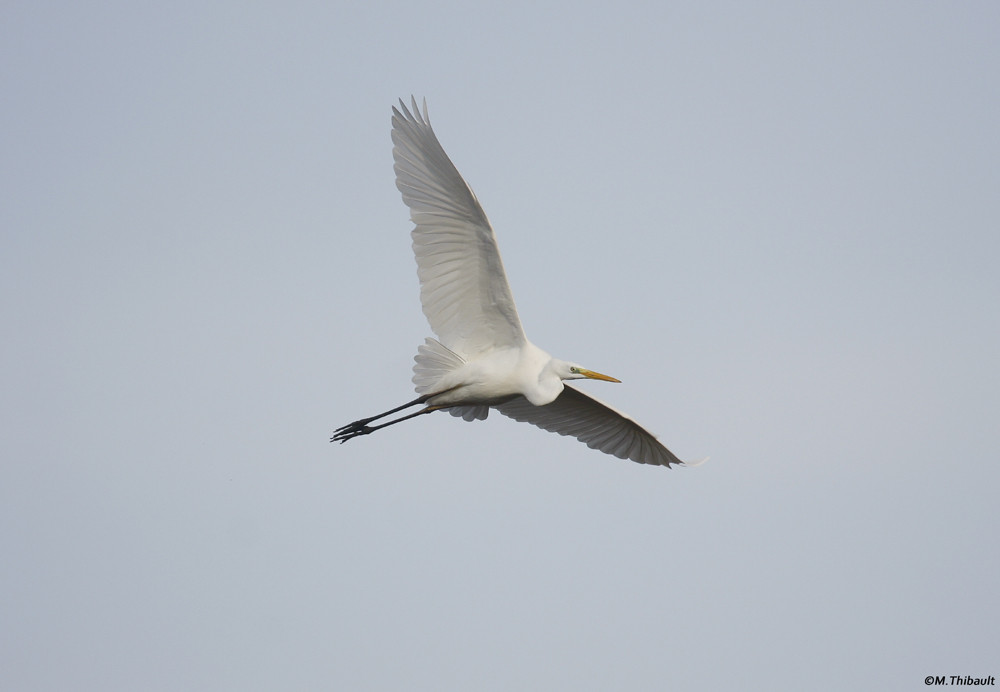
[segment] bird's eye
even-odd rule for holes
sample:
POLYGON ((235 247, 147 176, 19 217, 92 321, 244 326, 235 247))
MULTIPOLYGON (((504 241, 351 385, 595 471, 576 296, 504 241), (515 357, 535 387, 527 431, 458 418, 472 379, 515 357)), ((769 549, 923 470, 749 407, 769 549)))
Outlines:
POLYGON ((579 371, 578 367, 572 366, 570 368, 570 372, 574 374, 577 374, 579 371))

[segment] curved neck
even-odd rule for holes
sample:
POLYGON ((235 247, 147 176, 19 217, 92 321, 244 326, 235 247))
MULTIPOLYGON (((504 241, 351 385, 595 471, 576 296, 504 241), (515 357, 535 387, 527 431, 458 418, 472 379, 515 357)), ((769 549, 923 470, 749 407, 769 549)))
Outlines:
POLYGON ((526 393, 526 397, 532 404, 539 406, 551 403, 561 394, 564 388, 562 377, 567 367, 565 362, 551 357, 539 373, 537 387, 530 392, 526 393))

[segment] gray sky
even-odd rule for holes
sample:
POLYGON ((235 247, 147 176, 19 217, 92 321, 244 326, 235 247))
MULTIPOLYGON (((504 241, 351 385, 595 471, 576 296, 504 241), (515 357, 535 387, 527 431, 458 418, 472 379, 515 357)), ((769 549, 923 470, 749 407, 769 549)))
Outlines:
POLYGON ((0 414, 0 678, 7 690, 294 690, 923 689, 926 675, 1000 675, 999 573, 1000 283, 1000 10, 996 3, 495 3, 290 3, 20 3, 0 10, 0 229, 0 414), (624 462, 495 414, 475 424, 436 414, 336 447, 326 442, 334 427, 411 399, 411 359, 425 335, 406 210, 393 184, 389 106, 412 93, 427 98, 435 131, 493 220, 526 331, 541 348, 624 380, 582 386, 648 425, 681 458, 712 457, 704 467, 668 470, 624 462))

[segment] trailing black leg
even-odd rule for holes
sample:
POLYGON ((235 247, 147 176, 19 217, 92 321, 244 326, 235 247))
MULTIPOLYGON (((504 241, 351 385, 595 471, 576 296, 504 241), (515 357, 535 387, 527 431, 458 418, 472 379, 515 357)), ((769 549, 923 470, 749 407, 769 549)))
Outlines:
MULTIPOLYGON (((424 403, 429 397, 427 396, 422 396, 412 401, 377 415, 355 421, 339 428, 334 431, 334 437, 330 438, 333 441, 343 435, 349 433, 354 430, 360 430, 364 428, 371 422, 400 411, 415 405, 424 403)), ((368 433, 358 433, 362 435, 368 433)))
POLYGON ((368 419, 354 422, 337 430, 331 440, 342 443, 355 437, 369 434, 379 429, 387 427, 446 407, 434 406, 429 406, 416 412, 379 425, 370 426, 366 423, 422 402, 421 399, 393 410, 368 419))

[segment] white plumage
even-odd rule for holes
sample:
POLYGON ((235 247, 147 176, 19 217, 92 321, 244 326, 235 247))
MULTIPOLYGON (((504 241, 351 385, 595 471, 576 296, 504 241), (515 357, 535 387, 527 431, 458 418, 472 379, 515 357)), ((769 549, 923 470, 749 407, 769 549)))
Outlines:
POLYGON ((485 419, 491 407, 506 416, 558 434, 576 437, 590 447, 627 460, 665 466, 684 463, 629 416, 566 384, 564 380, 585 378, 619 382, 613 378, 552 357, 527 339, 520 323, 493 230, 479 202, 444 151, 430 125, 425 102, 422 114, 413 98, 412 111, 402 102, 393 110, 392 135, 397 185, 411 213, 413 248, 417 261, 423 311, 438 340, 428 339, 418 350, 413 379, 419 398, 391 410, 338 428, 331 440, 341 442, 426 413, 442 409, 470 421, 485 419), (371 422, 418 404, 426 405, 418 411, 378 426, 371 422))

